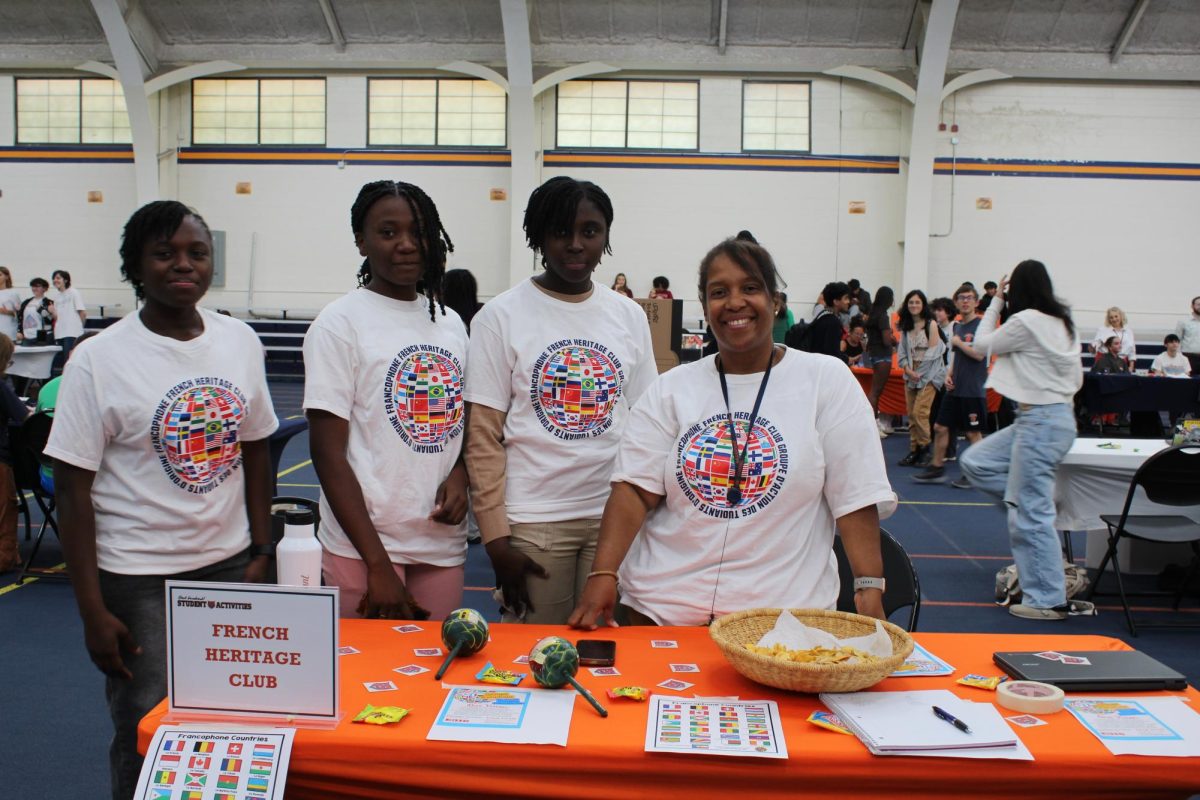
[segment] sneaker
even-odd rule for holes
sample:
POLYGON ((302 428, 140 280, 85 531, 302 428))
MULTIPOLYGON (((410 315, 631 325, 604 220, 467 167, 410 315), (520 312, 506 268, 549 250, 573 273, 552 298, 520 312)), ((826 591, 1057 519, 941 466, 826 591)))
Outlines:
POLYGON ((957 458, 956 453, 950 452, 952 453, 947 453, 944 457, 944 461, 949 462, 956 462, 957 458))
POLYGON ((966 477, 962 476, 949 484, 954 488, 959 489, 968 489, 972 488, 970 483, 966 477))
POLYGON ((1075 599, 1070 599, 1067 604, 1068 616, 1094 616, 1098 614, 1094 603, 1087 601, 1075 599))
POLYGON ((1067 606, 1051 608, 1040 608, 1029 606, 1022 603, 1010 605, 1008 609, 1010 614, 1017 617, 1030 620, 1060 621, 1066 619, 1068 615, 1068 610, 1067 606))
POLYGON ((922 473, 913 476, 913 480, 918 483, 929 484, 940 484, 945 482, 945 471, 943 467, 931 465, 922 473))
POLYGON ((930 447, 921 448, 920 456, 914 466, 925 468, 932 466, 932 451, 930 447))
POLYGON ((897 465, 907 467, 914 466, 920 457, 920 450, 910 450, 907 455, 897 462, 897 465))
POLYGON ((878 422, 879 427, 885 434, 889 435, 894 432, 893 426, 891 421, 889 418, 879 417, 878 422))
POLYGON ((889 436, 889 432, 886 428, 882 420, 877 419, 877 427, 880 439, 884 439, 889 436))

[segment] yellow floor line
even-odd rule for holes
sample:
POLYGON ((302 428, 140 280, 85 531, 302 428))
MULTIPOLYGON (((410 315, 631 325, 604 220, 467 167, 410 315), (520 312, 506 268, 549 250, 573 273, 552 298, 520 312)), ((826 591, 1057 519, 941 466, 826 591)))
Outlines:
MULTIPOLYGON (((0 596, 37 581, 41 578, 37 575, 27 576, 24 582, 20 584, 14 583, 0 588, 0 596)), ((66 564, 63 562, 50 569, 57 570, 65 570, 66 564)), ((44 571, 39 569, 39 572, 44 571)))
POLYGON ((320 488, 320 485, 315 483, 281 483, 283 482, 277 484, 278 487, 297 488, 320 488))
POLYGON ((312 464, 311 459, 297 464, 292 467, 281 471, 277 473, 277 478, 286 476, 303 468, 312 464))
POLYGON ((923 501, 902 501, 898 501, 899 505, 919 505, 942 506, 979 507, 991 507, 996 505, 995 503, 981 502, 923 501))

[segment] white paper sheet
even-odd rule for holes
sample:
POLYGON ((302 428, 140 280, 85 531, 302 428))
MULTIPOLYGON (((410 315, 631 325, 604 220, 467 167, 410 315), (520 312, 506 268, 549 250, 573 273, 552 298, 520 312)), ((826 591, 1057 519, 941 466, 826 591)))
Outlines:
POLYGON ((1179 697, 1115 697, 1090 696, 1086 697, 1069 697, 1064 707, 1115 755, 1136 755, 1186 757, 1200 756, 1200 716, 1179 697))
POLYGON ((522 689, 514 687, 450 686, 448 694, 427 736, 431 740, 566 745, 577 692, 571 689, 552 690, 522 689))
POLYGON ((700 698, 693 699, 654 694, 649 702, 645 746, 645 752, 668 752, 787 759, 788 755, 777 703, 769 700, 746 701, 700 698))
POLYGON ((209 726, 189 725, 183 726, 165 725, 158 728, 149 746, 134 796, 135 800, 163 800, 187 796, 187 792, 200 792, 205 799, 219 796, 252 797, 262 800, 283 800, 294 732, 293 728, 268 728, 231 725, 209 726))

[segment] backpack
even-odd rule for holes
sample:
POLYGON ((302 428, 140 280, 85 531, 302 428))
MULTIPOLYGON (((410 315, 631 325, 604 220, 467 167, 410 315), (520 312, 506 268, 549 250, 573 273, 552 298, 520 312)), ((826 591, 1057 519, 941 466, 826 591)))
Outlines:
POLYGON ((831 313, 826 308, 816 315, 811 323, 800 320, 788 329, 785 335, 784 343, 787 347, 808 352, 815 352, 813 348, 813 327, 816 321, 822 317, 831 313))
MULTIPOLYGON (((1011 563, 997 572, 995 578, 995 601, 997 605, 1006 606, 1021 602, 1022 596, 1017 566, 1011 563)), ((1085 568, 1065 561, 1063 565, 1066 587, 1066 598, 1071 599, 1084 593, 1088 587, 1090 582, 1085 568)))

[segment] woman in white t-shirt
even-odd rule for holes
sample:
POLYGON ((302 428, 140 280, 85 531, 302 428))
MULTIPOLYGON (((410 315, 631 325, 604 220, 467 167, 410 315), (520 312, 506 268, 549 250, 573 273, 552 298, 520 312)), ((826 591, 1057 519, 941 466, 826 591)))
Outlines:
POLYGON ((19 325, 18 320, 21 303, 20 293, 13 286, 13 280, 10 270, 5 266, 0 266, 0 333, 4 333, 14 342, 18 340, 19 325))
POLYGON ((62 543, 91 659, 107 677, 106 692, 115 730, 110 752, 114 797, 133 797, 142 761, 136 750, 138 721, 167 694, 164 584, 166 580, 261 581, 267 575, 272 551, 270 517, 272 480, 268 438, 277 426, 256 334, 244 323, 198 307, 212 280, 212 237, 204 220, 179 202, 159 200, 136 211, 124 228, 121 271, 145 304, 81 346, 69 361, 62 379, 46 454, 55 460, 55 484, 62 543))
POLYGON ((1105 324, 1099 328, 1091 343, 1093 353, 1098 355, 1106 349, 1106 343, 1110 337, 1116 336, 1120 343, 1119 356, 1126 362, 1131 372, 1136 366, 1136 346, 1133 333, 1127 326, 1127 316, 1118 306, 1107 309, 1105 317, 1105 324))
POLYGON ((57 293, 53 299, 57 313, 55 320, 54 336, 56 343, 63 347, 64 356, 69 354, 76 340, 83 332, 86 313, 84 302, 78 290, 71 287, 71 277, 69 272, 60 269, 52 272, 52 281, 57 293))
POLYGON ((595 629, 598 616, 611 626, 620 586, 623 610, 633 624, 701 625, 724 613, 755 607, 835 607, 840 582, 832 546, 836 525, 855 575, 855 602, 859 612, 884 619, 879 519, 895 509, 873 412, 858 382, 838 358, 775 346, 772 335, 778 275, 768 251, 753 243, 729 239, 712 248, 700 265, 699 287, 705 315, 717 341, 718 354, 661 374, 637 405, 621 442, 595 560, 583 597, 568 621, 574 626, 595 629))
POLYGON ((326 584, 340 586, 341 615, 407 619, 443 618, 462 603, 466 537, 467 477, 460 456, 464 426, 463 374, 467 353, 467 333, 458 315, 435 301, 433 287, 440 287, 451 245, 433 201, 416 185, 380 180, 363 186, 350 212, 357 252, 365 259, 358 273, 360 288, 325 307, 304 339, 305 395, 313 463, 321 483, 321 520, 318 536, 324 548, 323 573, 326 584))
POLYGON ((591 568, 600 519, 609 490, 612 463, 631 407, 657 374, 647 319, 642 307, 593 279, 593 273, 608 247, 613 211, 609 198, 596 184, 557 176, 532 192, 523 222, 529 247, 541 255, 544 271, 485 304, 472 323, 466 398, 470 408, 467 453, 473 508, 503 597, 504 620, 563 625, 575 605, 591 568))

